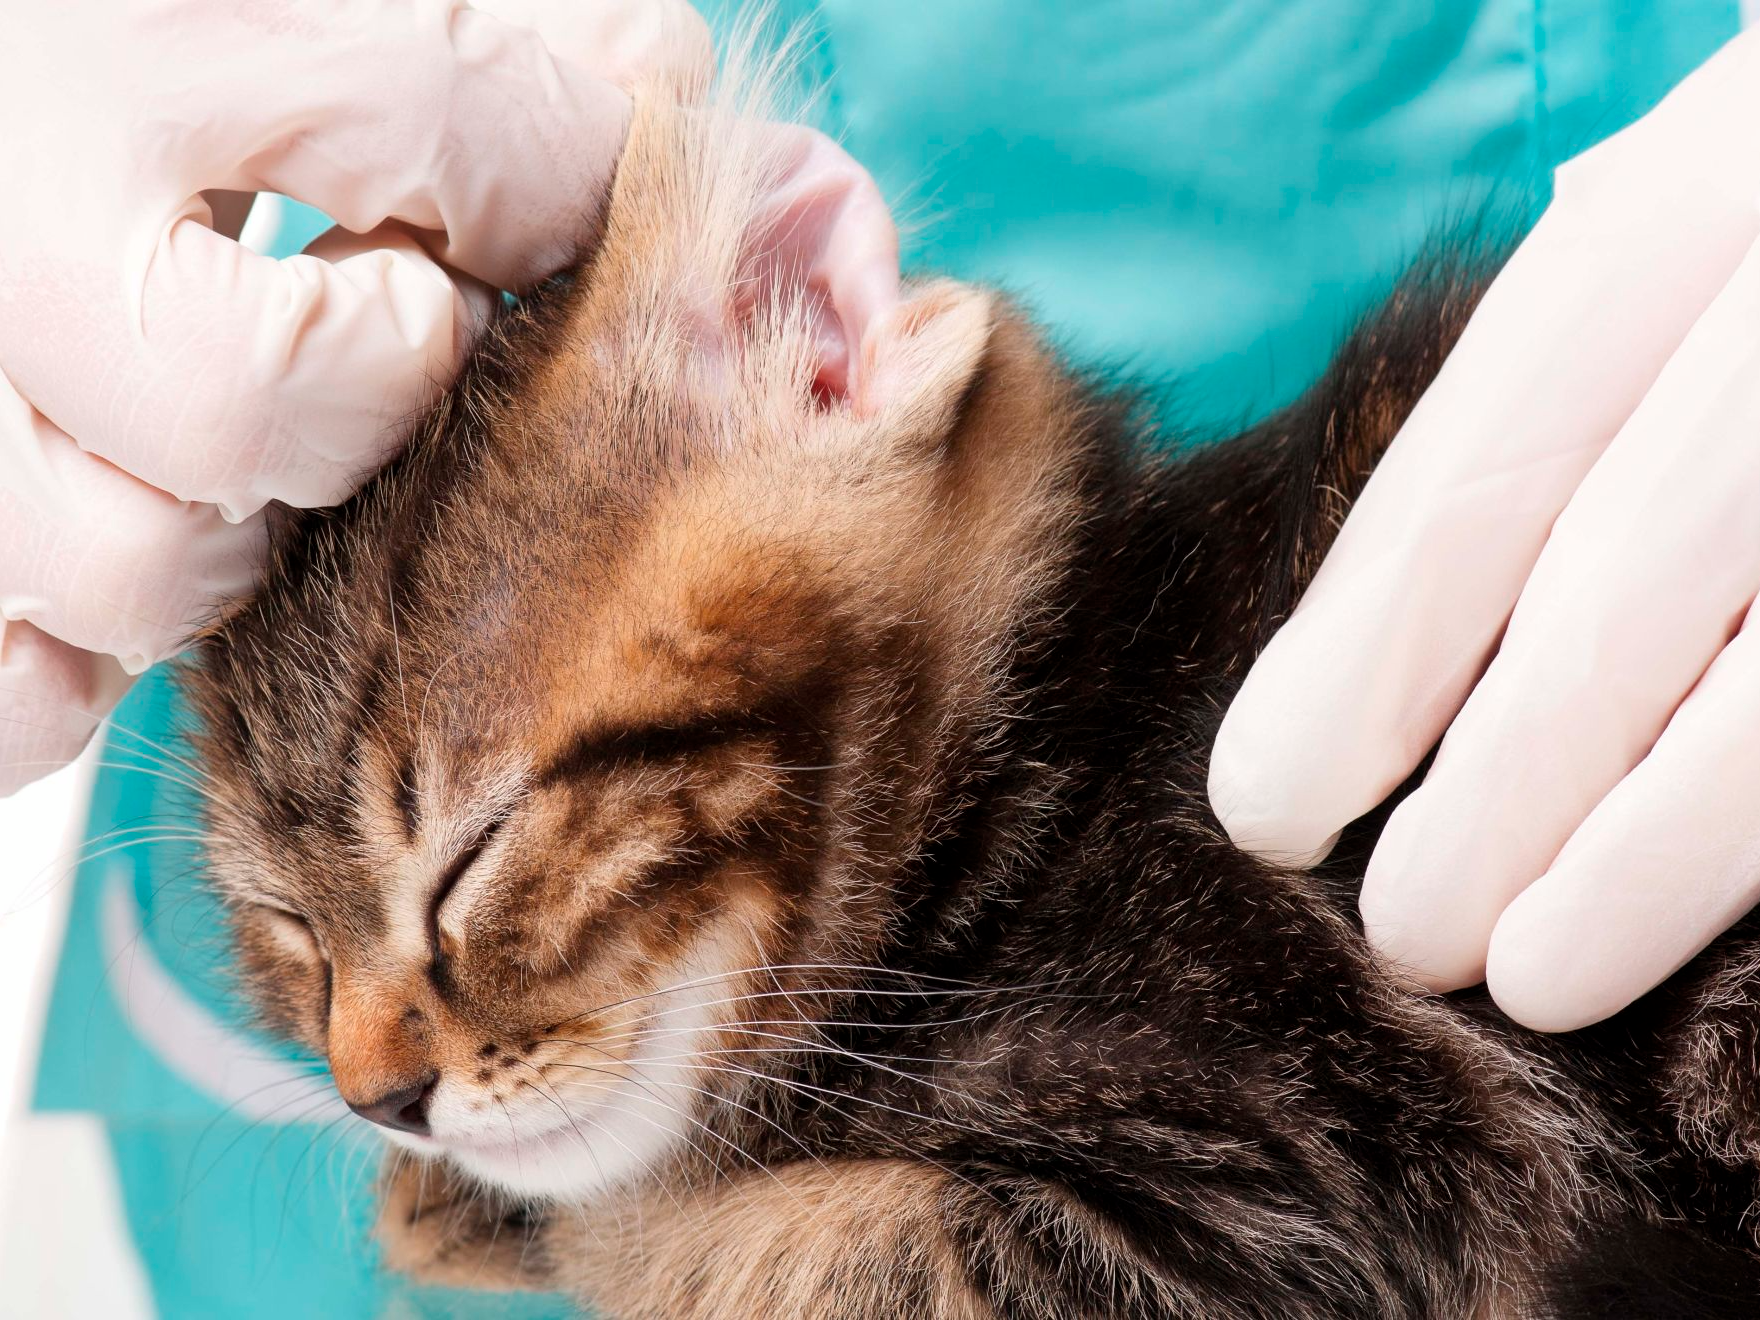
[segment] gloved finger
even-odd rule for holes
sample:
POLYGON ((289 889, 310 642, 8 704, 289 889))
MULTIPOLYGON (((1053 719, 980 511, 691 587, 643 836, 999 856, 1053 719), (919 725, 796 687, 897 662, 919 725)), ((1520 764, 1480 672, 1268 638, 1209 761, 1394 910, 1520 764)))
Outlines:
POLYGON ((1209 770, 1211 803, 1232 838, 1243 848, 1301 863, 1323 856, 1342 827, 1386 797, 1433 746, 1476 682, 1561 509, 1760 231, 1760 159, 1746 139, 1751 115, 1733 112, 1755 97, 1739 59, 1760 33, 1740 38, 1640 122, 1560 170, 1555 201, 1485 296, 1458 346, 1369 482, 1301 604, 1253 666, 1220 731, 1209 770))
MULTIPOLYGON (((366 234, 359 234, 334 225, 308 244, 301 255, 339 266, 355 260, 364 265, 386 261, 388 257, 405 257, 425 269, 431 260, 419 240, 401 225, 391 224, 366 234)), ((500 300, 499 292, 476 278, 459 271, 436 272, 450 281, 454 298, 453 353, 461 364, 492 317, 500 300)), ((430 383, 436 391, 444 386, 442 379, 430 383)), ((401 438, 394 433, 389 439, 401 438)))
POLYGON ((76 759, 96 728, 133 682, 113 658, 79 650, 44 634, 26 622, 0 620, 0 798, 76 759))
POLYGON ((1754 613, 1682 705, 1649 755, 1597 805, 1545 875, 1512 902, 1497 924, 1490 943, 1487 981, 1499 1005, 1514 1019, 1541 1031, 1571 1030, 1610 1016, 1668 977, 1737 920, 1760 896, 1760 822, 1753 809, 1760 787, 1760 620, 1754 613))
MULTIPOLYGON (((629 97, 591 64, 557 57, 534 29, 452 0, 298 0, 300 18, 312 39, 277 42, 275 78, 236 58, 236 37, 225 39, 234 59, 201 88, 205 104, 239 106, 241 129, 230 136, 237 172, 203 185, 282 192, 317 207, 348 229, 363 233, 394 219, 443 238, 432 249, 437 259, 502 288, 521 288, 566 265, 589 243, 628 127, 629 97)), ((592 45, 591 32, 606 32, 606 51, 627 60, 617 29, 630 23, 628 5, 599 4, 582 10, 566 31, 571 45, 592 45)), ((666 19, 700 43, 700 20, 666 19)), ((525 18, 548 12, 529 5, 525 18)))
POLYGON ((714 45, 707 23, 687 0, 474 0, 473 7, 508 23, 534 30, 552 55, 629 92, 645 82, 677 91, 688 102, 705 89, 714 69, 714 45))
POLYGON ((213 506, 182 502, 84 451, 25 402, 0 375, 0 566, 0 619, 30 623, 72 647, 116 657, 126 671, 136 673, 177 650, 186 636, 209 619, 222 601, 248 590, 263 549, 263 517, 229 524, 213 506))
POLYGON ((1760 520, 1752 515, 1760 479, 1760 249, 1757 245, 1710 307, 1559 518, 1517 606, 1498 654, 1453 724, 1425 781, 1391 817, 1371 861, 1361 898, 1366 931, 1383 954, 1436 989, 1450 989, 1480 980, 1492 929, 1511 900, 1552 865, 1565 841, 1654 744, 1676 707, 1711 664, 1760 590, 1760 520))
POLYGON ((388 225, 353 243, 332 236, 320 250, 336 260, 306 254, 276 262, 216 234, 192 211, 168 230, 143 279, 139 317, 115 289, 57 307, 57 319, 72 327, 66 339, 36 344, 26 336, 0 346, 16 388, 87 449, 181 500, 220 505, 234 520, 251 516, 274 498, 302 507, 335 503, 390 454, 408 417, 433 400, 458 368, 474 313, 469 299, 406 230, 388 225))

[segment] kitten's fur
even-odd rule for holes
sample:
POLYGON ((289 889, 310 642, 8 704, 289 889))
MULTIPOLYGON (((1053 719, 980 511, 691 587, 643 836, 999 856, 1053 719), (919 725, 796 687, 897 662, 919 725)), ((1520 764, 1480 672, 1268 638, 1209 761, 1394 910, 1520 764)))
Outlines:
POLYGON ((855 399, 813 399, 809 333, 791 309, 738 296, 741 217, 763 164, 728 118, 647 103, 636 120, 598 254, 571 281, 514 314, 400 460, 341 509, 302 517, 283 535, 257 598, 204 639, 192 684, 204 718, 215 864, 252 992, 268 1023, 328 1055, 343 1094, 433 1126, 388 1173, 383 1233, 390 1261, 442 1282, 569 1288, 615 1317, 1465 1317, 1577 1298, 1627 1314, 1719 1314, 1711 1265, 1682 1281, 1634 1264, 1646 1239, 1676 1257, 1665 1221, 1686 1220, 1690 1250, 1749 1281, 1760 1126, 1753 1062, 1760 1033, 1760 941, 1744 926, 1620 1020, 1569 1038, 1539 1038, 1505 1024, 1478 994, 1424 1000, 1398 990, 1367 953, 1353 911, 1371 821, 1318 874, 1285 873, 1237 853, 1218 832, 1203 791, 1210 733, 1234 682, 1295 599, 1377 456, 1434 373, 1476 296, 1472 278, 1437 267, 1396 293, 1303 402, 1240 438, 1172 460, 1152 457, 1134 411, 1065 368, 1021 314, 982 290, 928 283, 870 337, 855 399), (1609 1244, 1630 1279, 1585 1265, 1609 1244))

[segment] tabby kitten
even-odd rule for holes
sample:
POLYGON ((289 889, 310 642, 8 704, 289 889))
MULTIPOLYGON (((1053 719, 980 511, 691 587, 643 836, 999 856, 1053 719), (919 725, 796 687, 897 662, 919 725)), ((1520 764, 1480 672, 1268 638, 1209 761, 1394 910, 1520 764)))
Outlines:
POLYGON ((1204 764, 1217 713, 1259 646, 1292 605, 1377 455, 1435 372, 1475 298, 1472 279, 1439 268, 1396 294, 1299 405, 1227 444, 1159 458, 1133 406, 1068 370, 1019 311, 980 288, 925 282, 868 334, 855 397, 816 396, 807 316, 741 286, 743 228, 765 161, 737 121, 648 100, 640 107, 597 253, 568 280, 514 312, 398 462, 342 507, 292 521, 257 597, 204 638, 190 681, 203 718, 213 858, 249 991, 268 1025, 327 1057, 342 1097, 401 1147, 388 1166, 381 1234, 389 1263, 441 1283, 567 1289, 611 1317, 1466 1317, 1499 1314, 1737 1314, 1754 1279, 1760 940, 1744 926, 1620 1020, 1563 1040, 1505 1024, 1478 994, 1422 999, 1398 990, 1362 941, 1353 897, 1376 822, 1362 822, 1321 872, 1283 872, 1233 850, 1207 809, 1204 764))

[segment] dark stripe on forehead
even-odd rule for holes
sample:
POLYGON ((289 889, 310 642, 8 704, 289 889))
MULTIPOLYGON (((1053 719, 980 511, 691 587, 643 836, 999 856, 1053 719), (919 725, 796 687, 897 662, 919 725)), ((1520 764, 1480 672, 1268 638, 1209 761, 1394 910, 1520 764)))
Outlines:
POLYGON ((382 706, 390 687, 395 682, 390 650, 381 646, 368 654, 351 692, 338 692, 336 716, 342 724, 342 740, 337 750, 335 765, 349 792, 356 791, 361 771, 364 741, 382 712, 382 706), (352 696, 353 709, 348 705, 352 696))
POLYGON ((763 737, 775 738, 799 751, 809 747, 823 753, 822 718, 832 688, 827 675, 817 674, 766 695, 755 707, 744 711, 710 711, 684 716, 677 721, 605 727, 584 731, 536 777, 540 787, 564 780, 632 765, 676 760, 742 740, 763 737))
POLYGON ((420 831, 420 814, 415 782, 415 769, 412 756, 407 751, 400 764, 394 788, 394 793, 398 815, 408 841, 414 843, 420 831))
POLYGON ((774 729, 773 722, 758 714, 714 713, 685 720, 681 723, 623 727, 584 733, 538 774, 538 786, 638 764, 675 760, 694 755, 731 743, 764 735, 774 729))
POLYGON ((355 728, 357 736, 366 725, 380 714, 389 688, 396 682, 396 664, 390 644, 384 643, 371 650, 365 658, 355 692, 357 722, 355 728))
POLYGON ((391 561, 387 568, 387 598, 393 626, 405 624, 415 609, 418 583, 417 576, 421 551, 426 538, 426 519, 419 521, 406 517, 400 530, 403 534, 396 543, 391 561))

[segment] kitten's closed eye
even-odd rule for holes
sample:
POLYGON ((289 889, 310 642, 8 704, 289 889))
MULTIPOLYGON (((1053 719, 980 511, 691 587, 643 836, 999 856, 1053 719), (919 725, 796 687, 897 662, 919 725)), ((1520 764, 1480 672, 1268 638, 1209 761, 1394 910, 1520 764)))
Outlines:
POLYGON ((280 948, 291 956, 323 962, 328 959, 316 930, 307 919, 285 908, 268 904, 260 904, 256 907, 262 918, 263 925, 280 948))
POLYGON ((265 1025, 290 1036, 313 1050, 321 1049, 329 1014, 333 980, 332 950, 316 926, 304 916, 275 901, 254 900, 241 904, 232 917, 240 954, 262 990, 259 1005, 265 1025))
POLYGON ((437 969, 444 963, 446 954, 441 927, 442 915, 460 882, 476 863, 507 822, 509 816, 501 815, 489 822, 453 860, 441 876, 431 900, 428 915, 429 954, 432 962, 437 969))

